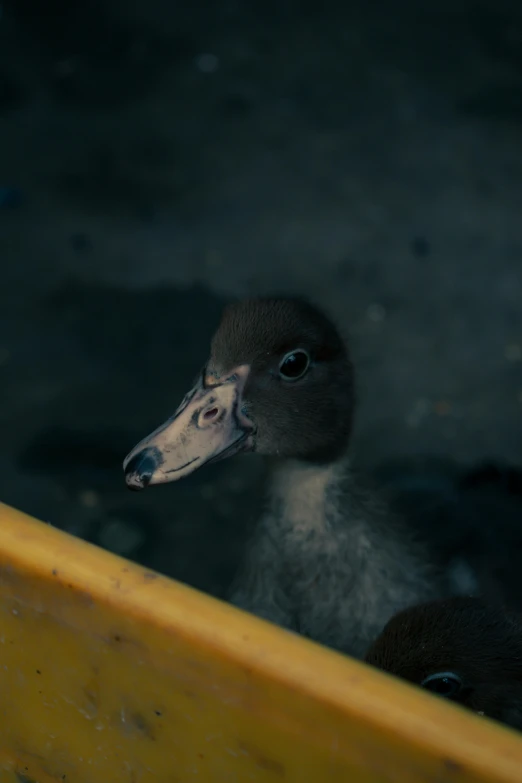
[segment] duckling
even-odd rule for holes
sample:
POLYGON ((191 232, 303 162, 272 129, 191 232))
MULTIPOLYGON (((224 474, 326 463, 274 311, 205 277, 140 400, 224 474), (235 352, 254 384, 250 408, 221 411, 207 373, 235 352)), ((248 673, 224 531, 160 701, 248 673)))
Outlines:
POLYGON ((255 451, 269 458, 271 479, 266 511, 262 514, 230 597, 231 603, 293 631, 360 658, 388 620, 400 608, 445 594, 444 582, 425 550, 379 500, 362 490, 351 475, 348 454, 354 407, 354 372, 347 347, 330 319, 308 302, 297 298, 259 298, 236 302, 228 307, 212 340, 210 356, 202 372, 172 417, 132 449, 123 464, 128 487, 137 490, 156 484, 179 480, 203 466, 242 452, 255 451))
POLYGON ((454 597, 422 604, 401 611, 389 621, 382 633, 372 645, 365 656, 366 662, 478 713, 497 720, 522 731, 522 615, 504 610, 501 604, 489 603, 478 597, 454 597))

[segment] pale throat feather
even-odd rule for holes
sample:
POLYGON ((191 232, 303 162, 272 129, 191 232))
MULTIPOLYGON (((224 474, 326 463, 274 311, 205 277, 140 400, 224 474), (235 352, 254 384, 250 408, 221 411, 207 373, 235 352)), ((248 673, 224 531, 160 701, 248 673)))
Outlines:
POLYGON ((338 514, 338 504, 339 488, 347 469, 347 464, 337 462, 324 465, 310 465, 298 460, 288 460, 276 468, 273 475, 270 489, 271 505, 280 526, 297 538, 307 538, 311 536, 328 536, 331 531, 331 524, 338 514))

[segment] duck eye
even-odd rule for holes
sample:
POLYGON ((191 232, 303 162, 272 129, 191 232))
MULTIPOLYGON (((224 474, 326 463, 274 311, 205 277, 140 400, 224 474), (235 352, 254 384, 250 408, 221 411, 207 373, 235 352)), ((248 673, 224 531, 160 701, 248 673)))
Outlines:
POLYGON ((457 697, 462 688, 462 682, 459 676, 451 672, 442 672, 428 676, 422 681, 421 686, 433 693, 449 699, 453 699, 457 697))
POLYGON ((279 373, 283 379, 293 381, 302 377, 308 369, 310 363, 310 359, 307 353, 302 350, 296 350, 285 355, 279 366, 279 373))

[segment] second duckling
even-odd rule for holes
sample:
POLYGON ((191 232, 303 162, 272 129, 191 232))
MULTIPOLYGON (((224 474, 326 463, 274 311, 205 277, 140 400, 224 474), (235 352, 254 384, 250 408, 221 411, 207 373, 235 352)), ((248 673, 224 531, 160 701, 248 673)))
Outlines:
POLYGON ((430 602, 401 611, 391 619, 382 633, 367 652, 366 662, 478 713, 497 720, 515 729, 522 730, 522 616, 505 610, 497 604, 490 604, 478 597, 456 597, 448 599, 430 602))

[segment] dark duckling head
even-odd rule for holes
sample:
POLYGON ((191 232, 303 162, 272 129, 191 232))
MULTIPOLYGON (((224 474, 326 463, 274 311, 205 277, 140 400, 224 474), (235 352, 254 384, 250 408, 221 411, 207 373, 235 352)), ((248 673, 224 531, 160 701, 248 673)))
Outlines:
POLYGON ((500 606, 488 604, 480 598, 456 597, 422 604, 400 612, 391 619, 367 653, 366 662, 481 714, 500 721, 514 728, 522 730, 522 618, 515 614, 505 612, 500 606))
POLYGON ((124 468, 128 486, 133 489, 180 479, 207 463, 244 451, 255 451, 272 457, 302 460, 317 463, 335 461, 346 451, 351 430, 353 410, 353 371, 345 344, 331 321, 320 311, 303 299, 255 298, 231 304, 224 312, 221 323, 212 340, 210 357, 196 383, 171 418, 137 445, 125 459, 124 468))

